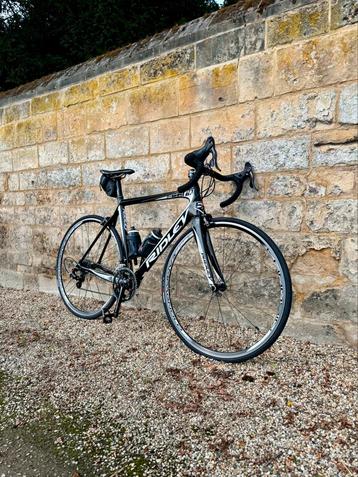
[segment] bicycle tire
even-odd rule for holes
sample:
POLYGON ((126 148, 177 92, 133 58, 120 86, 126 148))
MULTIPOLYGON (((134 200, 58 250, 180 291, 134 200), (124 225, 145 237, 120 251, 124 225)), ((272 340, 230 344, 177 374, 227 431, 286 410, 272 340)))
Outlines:
MULTIPOLYGON (((70 312, 81 319, 96 319, 104 315, 102 314, 110 309, 113 305, 116 299, 114 292, 105 302, 101 307, 92 312, 86 312, 77 308, 71 301, 65 289, 62 277, 62 269, 64 252, 67 244, 72 236, 81 226, 83 224, 91 222, 97 223, 100 229, 105 218, 97 215, 87 215, 80 218, 71 225, 65 234, 61 242, 58 253, 56 263, 56 272, 57 286, 61 297, 64 303, 70 312)), ((111 236, 115 242, 118 254, 117 261, 119 264, 123 256, 123 244, 115 227, 111 226, 107 226, 107 230, 110 232, 111 236)), ((85 253, 84 249, 81 253, 85 253)))
POLYGON ((291 280, 288 268, 284 258, 278 247, 268 235, 256 226, 240 219, 232 218, 219 217, 211 219, 208 229, 228 225, 231 227, 236 228, 248 234, 266 247, 267 246, 270 253, 277 261, 282 277, 284 301, 280 309, 280 313, 268 335, 256 346, 252 347, 246 351, 242 351, 235 353, 225 353, 215 352, 202 346, 187 333, 183 328, 173 308, 170 287, 170 276, 176 259, 187 242, 193 238, 193 232, 191 228, 179 238, 173 246, 168 256, 164 267, 162 281, 162 297, 165 311, 169 322, 178 336, 192 351, 212 359, 220 361, 236 363, 245 361, 256 357, 271 347, 281 334, 287 322, 292 304, 292 287, 291 280))

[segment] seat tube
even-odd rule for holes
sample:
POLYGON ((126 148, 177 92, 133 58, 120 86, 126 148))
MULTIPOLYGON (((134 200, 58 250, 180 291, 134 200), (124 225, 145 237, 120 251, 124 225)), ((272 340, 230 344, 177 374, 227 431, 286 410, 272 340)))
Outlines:
POLYGON ((128 259, 127 238, 127 222, 126 217, 125 208, 122 204, 123 196, 122 188, 120 179, 116 181, 118 206, 119 220, 120 229, 125 255, 125 261, 129 260, 128 259))

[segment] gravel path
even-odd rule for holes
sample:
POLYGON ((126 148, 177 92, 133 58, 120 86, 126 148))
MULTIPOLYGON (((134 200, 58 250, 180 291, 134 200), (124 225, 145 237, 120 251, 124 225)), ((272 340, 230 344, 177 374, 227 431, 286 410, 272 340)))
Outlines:
POLYGON ((253 476, 330 476, 357 475, 358 469, 356 414, 357 390, 355 378, 356 360, 351 349, 339 346, 321 346, 282 337, 268 352, 253 361, 239 365, 222 365, 195 355, 180 342, 162 314, 141 310, 127 310, 112 324, 82 321, 68 314, 57 297, 39 293, 0 289, 0 476, 45 476, 49 475, 90 477, 143 476, 169 477, 190 476, 220 477, 253 476), (20 443, 10 456, 6 450, 14 440, 20 443))

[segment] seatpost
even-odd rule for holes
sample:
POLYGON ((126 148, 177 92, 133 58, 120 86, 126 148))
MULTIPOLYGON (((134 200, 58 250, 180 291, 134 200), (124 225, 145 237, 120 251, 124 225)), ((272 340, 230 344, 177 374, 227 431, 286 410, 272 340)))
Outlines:
POLYGON ((121 181, 122 180, 118 179, 116 181, 116 185, 117 197, 118 205, 120 205, 120 204, 123 199, 123 195, 121 181))

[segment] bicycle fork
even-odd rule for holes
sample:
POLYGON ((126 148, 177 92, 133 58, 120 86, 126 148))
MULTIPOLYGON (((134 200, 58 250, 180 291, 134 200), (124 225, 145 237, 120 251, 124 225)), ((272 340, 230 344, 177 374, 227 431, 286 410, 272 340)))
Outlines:
POLYGON ((208 230, 205 226, 204 222, 205 218, 201 215, 196 215, 192 220, 192 226, 204 270, 209 286, 213 292, 218 291, 224 291, 227 287, 219 264, 217 260, 208 230))

